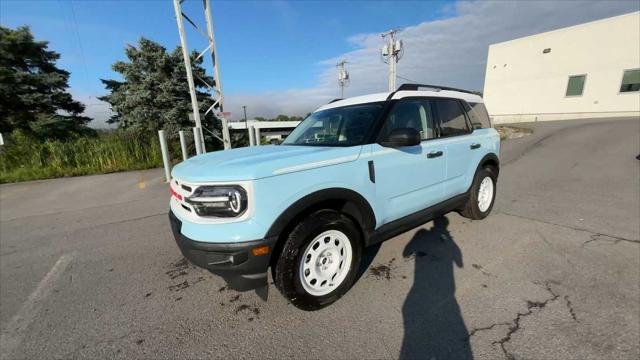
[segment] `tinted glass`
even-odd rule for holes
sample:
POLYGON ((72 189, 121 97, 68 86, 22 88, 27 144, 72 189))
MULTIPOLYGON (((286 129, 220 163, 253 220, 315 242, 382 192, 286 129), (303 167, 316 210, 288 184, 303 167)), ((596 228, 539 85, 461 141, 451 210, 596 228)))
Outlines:
POLYGON ((474 129, 489 128, 491 127, 489 116, 485 106, 483 103, 469 103, 463 102, 468 115, 471 120, 472 125, 474 129))
POLYGON ((585 75, 580 75, 576 76, 570 76, 568 82, 566 93, 566 96, 581 96, 583 93, 584 85, 586 77, 585 75))
POLYGON ((457 100, 453 99, 433 99, 432 101, 436 104, 437 112, 440 122, 441 132, 441 136, 449 136, 465 134, 470 132, 470 131, 461 106, 457 100))
POLYGON ((350 146, 362 144, 376 120, 381 114, 383 107, 383 103, 370 103, 358 105, 341 107, 324 110, 313 113, 297 126, 282 144, 289 145, 330 146, 350 146))
POLYGON ((626 70, 623 75, 622 83, 621 85, 620 92, 635 92, 640 91, 640 69, 635 69, 633 70, 626 70))
POLYGON ((423 99, 408 99, 402 100, 395 104, 389 115, 383 128, 381 137, 385 138, 394 130, 400 128, 414 128, 419 132, 422 140, 434 138, 434 122, 429 100, 423 99))

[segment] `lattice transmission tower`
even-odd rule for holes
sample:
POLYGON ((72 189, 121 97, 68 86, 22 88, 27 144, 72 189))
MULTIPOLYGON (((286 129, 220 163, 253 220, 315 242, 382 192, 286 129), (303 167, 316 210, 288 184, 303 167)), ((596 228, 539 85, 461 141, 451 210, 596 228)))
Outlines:
POLYGON ((200 144, 196 143, 196 149, 198 154, 206 152, 204 142, 203 129, 210 133, 213 136, 223 142, 225 150, 231 148, 231 145, 228 124, 223 111, 224 99, 219 69, 219 63, 217 55, 214 33, 214 29, 211 14, 211 6, 209 0, 202 0, 204 15, 206 26, 206 32, 193 20, 183 12, 182 3, 186 0, 173 0, 174 7, 186 71, 193 111, 193 119, 200 136, 195 136, 200 138, 200 144), (206 38, 208 42, 208 46, 204 50, 199 51, 196 59, 200 59, 207 54, 210 54, 212 61, 214 79, 212 84, 195 75, 196 79, 204 85, 213 99, 213 105, 206 110, 204 114, 200 114, 190 56, 190 53, 183 23, 183 19, 195 28, 195 30, 206 38), (200 118, 210 113, 222 123, 222 138, 215 133, 212 129, 203 128, 200 118))

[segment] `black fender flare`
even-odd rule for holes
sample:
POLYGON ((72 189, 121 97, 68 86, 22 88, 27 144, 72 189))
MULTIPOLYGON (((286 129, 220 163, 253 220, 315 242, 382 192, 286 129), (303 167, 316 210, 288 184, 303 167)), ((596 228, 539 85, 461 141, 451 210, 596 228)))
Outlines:
POLYGON ((318 208, 325 204, 341 205, 340 210, 353 218, 361 228, 365 239, 375 228, 376 222, 374 212, 368 201, 356 191, 344 188, 329 188, 313 192, 301 198, 292 204, 282 213, 278 217, 273 223, 267 232, 264 238, 275 237, 279 237, 296 218, 307 215, 309 211, 318 208))
POLYGON ((500 168, 500 161, 498 157, 495 153, 488 153, 480 160, 476 169, 476 172, 484 165, 488 163, 489 164, 493 165, 496 169, 497 173, 496 172, 496 177, 498 176, 500 168))

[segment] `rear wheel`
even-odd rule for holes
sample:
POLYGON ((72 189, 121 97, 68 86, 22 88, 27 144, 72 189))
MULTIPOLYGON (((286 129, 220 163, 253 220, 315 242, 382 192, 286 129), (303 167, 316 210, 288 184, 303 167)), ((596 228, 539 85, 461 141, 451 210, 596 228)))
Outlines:
POLYGON ((275 268, 275 285, 286 298, 295 306, 304 310, 317 310, 334 302, 344 295, 353 284, 360 261, 362 251, 360 233, 356 225, 348 216, 332 210, 323 210, 310 215, 299 223, 289 234, 275 268))
POLYGON ((472 184, 469 197, 465 206, 460 212, 465 217, 476 220, 483 219, 491 212, 494 203, 496 192, 496 183, 497 177, 494 169, 490 167, 483 167, 478 170, 475 175, 473 184, 472 184))

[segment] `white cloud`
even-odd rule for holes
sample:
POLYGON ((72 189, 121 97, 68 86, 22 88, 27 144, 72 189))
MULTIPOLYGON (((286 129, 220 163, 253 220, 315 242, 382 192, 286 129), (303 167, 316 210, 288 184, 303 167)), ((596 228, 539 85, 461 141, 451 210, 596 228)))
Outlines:
MULTIPOLYGON (((495 43, 639 10, 640 4, 636 1, 506 1, 484 2, 457 2, 452 17, 422 23, 403 29, 399 35, 405 45, 405 53, 398 65, 398 74, 409 79, 424 83, 446 85, 482 91, 488 46, 495 43)), ((319 59, 318 64, 324 68, 317 79, 317 85, 311 88, 269 92, 260 94, 227 94, 225 108, 233 113, 235 121, 242 118, 242 105, 247 105, 251 117, 260 116, 271 117, 278 114, 303 115, 334 98, 338 97, 337 76, 335 64, 338 59, 347 59, 352 84, 345 90, 346 97, 387 90, 387 66, 380 61, 379 50, 383 42, 379 33, 366 34, 355 34, 344 40, 354 45, 354 50, 325 59, 319 59)), ((399 79, 398 85, 406 81, 399 79)), ((380 32, 388 30, 380 28, 380 32)))
POLYGON ((89 117, 93 119, 89 124, 90 127, 98 129, 105 129, 115 126, 107 124, 106 122, 113 114, 108 103, 99 100, 96 96, 83 94, 72 93, 73 99, 80 102, 85 105, 85 110, 82 115, 89 117))

